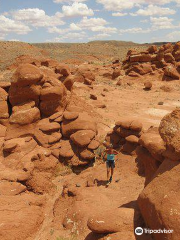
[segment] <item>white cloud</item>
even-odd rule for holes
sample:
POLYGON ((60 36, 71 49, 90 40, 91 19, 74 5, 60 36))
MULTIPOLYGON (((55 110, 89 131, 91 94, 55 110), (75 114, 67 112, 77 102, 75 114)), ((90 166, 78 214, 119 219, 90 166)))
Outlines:
POLYGON ((102 33, 98 34, 94 36, 89 38, 89 40, 94 40, 105 39, 111 36, 110 34, 105 33, 102 33))
POLYGON ((15 39, 11 39, 7 41, 19 42, 21 40, 15 39))
POLYGON ((158 17, 160 18, 155 17, 151 17, 150 20, 152 24, 152 30, 167 29, 171 29, 179 27, 179 26, 172 25, 174 24, 172 23, 174 20, 170 18, 166 17, 158 17))
POLYGON ((109 11, 121 11, 125 9, 130 9, 134 7, 135 3, 135 1, 129 0, 130 1, 118 0, 98 0, 96 1, 104 6, 104 10, 105 9, 109 11))
POLYGON ((165 37, 170 41, 174 41, 172 42, 180 41, 180 31, 175 31, 170 33, 165 37))
POLYGON ((64 29, 61 29, 55 26, 55 27, 48 28, 48 32, 51 33, 63 34, 71 32, 78 32, 87 31, 98 32, 106 34, 111 33, 115 33, 117 32, 117 28, 113 27, 106 26, 109 24, 105 19, 101 18, 91 18, 83 17, 83 19, 78 23, 71 23, 69 27, 64 29))
POLYGON ((15 20, 27 22, 25 23, 32 25, 36 27, 43 27, 56 26, 63 25, 64 23, 61 18, 62 18, 62 14, 58 12, 53 16, 50 16, 46 15, 45 11, 38 8, 32 8, 34 9, 29 8, 27 9, 22 9, 15 11, 12 12, 12 16, 15 20))
POLYGON ((115 27, 111 27, 107 26, 109 24, 105 19, 101 18, 89 18, 85 17, 78 23, 73 23, 69 26, 71 26, 71 29, 76 30, 80 29, 87 30, 94 32, 113 33, 117 32, 117 30, 115 27))
POLYGON ((75 2, 84 2, 88 0, 53 0, 54 3, 60 3, 60 4, 64 3, 71 4, 75 2))
MULTIPOLYGON (((148 33, 153 31, 157 31, 163 29, 173 29, 180 28, 180 24, 178 25, 174 25, 173 22, 174 20, 170 18, 166 17, 150 17, 150 21, 151 25, 150 27, 146 29, 142 29, 141 27, 136 28, 122 29, 119 30, 119 34, 121 35, 125 33, 133 34, 142 33, 148 33)), ((165 42, 165 39, 164 40, 165 42)))
POLYGON ((6 35, 5 34, 1 34, 0 36, 0 40, 4 40, 6 35))
POLYGON ((130 15, 136 16, 140 15, 141 16, 150 16, 157 15, 161 16, 166 15, 171 15, 176 13, 176 11, 172 9, 168 8, 164 8, 159 6, 154 5, 150 4, 152 5, 147 5, 149 6, 143 9, 139 9, 136 13, 130 15))
POLYGON ((74 23, 71 23, 70 25, 70 29, 73 31, 81 31, 83 29, 74 23))
POLYGON ((118 13, 112 13, 112 16, 118 17, 125 16, 128 14, 126 13, 116 12, 118 13))
POLYGON ((82 28, 91 29, 93 27, 100 26, 104 26, 108 24, 108 23, 105 19, 101 18, 91 18, 83 17, 83 19, 78 23, 76 25, 82 28))
POLYGON ((2 15, 0 15, 0 35, 4 37, 9 33, 21 34, 23 34, 21 35, 26 34, 32 30, 27 26, 21 22, 10 19, 2 15))
POLYGON ((122 35, 124 33, 134 33, 132 34, 141 33, 147 33, 151 31, 150 29, 135 28, 131 28, 129 29, 123 29, 119 30, 120 35, 122 35))
POLYGON ((105 9, 109 11, 116 11, 120 12, 126 9, 132 9, 134 7, 139 7, 143 5, 151 5, 149 4, 156 5, 163 5, 168 4, 172 2, 174 2, 180 5, 180 0, 127 0, 129 1, 121 0, 96 0, 98 4, 99 3, 102 4, 104 8, 105 9))
POLYGON ((53 39, 49 40, 46 41, 49 42, 62 42, 68 40, 68 42, 78 42, 83 40, 87 37, 85 32, 75 33, 70 33, 72 32, 68 33, 60 37, 57 37, 53 39))
POLYGON ((61 29, 57 27, 50 27, 52 28, 48 28, 48 32, 51 33, 64 34, 68 32, 69 32, 69 28, 61 29))
POLYGON ((95 26, 91 28, 91 31, 96 32, 113 33, 116 33, 117 32, 117 28, 112 27, 100 26, 95 26))
POLYGON ((73 4, 69 6, 65 6, 65 4, 62 8, 62 13, 65 17, 69 17, 86 16, 93 16, 94 14, 93 10, 88 8, 88 6, 86 4, 77 2, 74 2, 73 4))
POLYGON ((144 20, 139 21, 142 23, 148 23, 148 20, 146 19, 144 20))
POLYGON ((177 6, 180 7, 180 0, 176 0, 177 6))

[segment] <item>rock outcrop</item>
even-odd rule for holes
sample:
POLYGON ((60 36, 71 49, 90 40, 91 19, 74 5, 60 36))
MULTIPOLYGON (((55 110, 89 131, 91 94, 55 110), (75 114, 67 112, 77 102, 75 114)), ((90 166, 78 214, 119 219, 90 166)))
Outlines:
POLYGON ((172 240, 177 240, 180 238, 179 223, 180 225, 179 216, 180 209, 178 205, 179 197, 179 170, 180 166, 179 149, 179 127, 180 121, 179 114, 180 110, 176 109, 171 113, 165 116, 162 120, 159 127, 159 133, 157 129, 153 129, 141 136, 139 142, 142 146, 137 152, 139 157, 144 163, 146 179, 146 186, 140 195, 138 201, 139 207, 146 224, 151 229, 166 229, 165 233, 158 234, 154 234, 154 238, 158 240, 165 239, 172 240))
MULTIPOLYGON (((72 169, 77 168, 82 168, 92 164, 94 160, 94 150, 98 148, 99 144, 97 137, 97 126, 94 119, 89 112, 85 102, 72 93, 75 76, 71 74, 70 68, 66 65, 51 60, 39 61, 23 58, 12 76, 12 83, 6 90, 0 87, 0 185, 1 217, 3 224, 0 230, 0 236, 4 239, 11 240, 16 236, 20 239, 26 239, 33 236, 40 227, 44 219, 44 209, 46 200, 42 195, 42 199, 38 194, 53 194, 55 189, 52 180, 57 172, 58 166, 69 165, 72 169), (6 233, 9 225, 13 228, 10 234, 6 233), (9 209, 9 205, 13 206, 9 209)), ((94 82, 94 78, 90 72, 86 72, 86 77, 94 82)))
POLYGON ((158 48, 154 45, 151 46, 145 51, 138 53, 137 52, 132 50, 128 51, 126 59, 124 60, 122 68, 125 70, 125 74, 131 78, 141 78, 142 76, 150 79, 153 80, 157 79, 162 80, 168 81, 175 80, 179 80, 180 78, 179 64, 180 58, 180 42, 178 42, 174 45, 170 43, 168 43, 163 45, 159 48, 158 48))
POLYGON ((113 144, 114 147, 116 148, 120 148, 120 150, 129 154, 134 154, 136 149, 138 145, 139 137, 141 136, 143 129, 142 123, 139 120, 135 119, 123 118, 121 119, 115 123, 115 126, 113 130, 107 134, 106 139, 106 145, 113 144))

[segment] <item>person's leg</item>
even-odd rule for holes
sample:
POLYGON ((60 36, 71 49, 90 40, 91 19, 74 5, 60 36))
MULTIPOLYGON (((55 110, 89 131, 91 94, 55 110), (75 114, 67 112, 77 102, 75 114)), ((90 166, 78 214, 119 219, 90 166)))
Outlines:
POLYGON ((109 181, 110 169, 111 168, 107 167, 107 181, 109 181))
POLYGON ((110 182, 111 182, 113 177, 115 165, 115 162, 112 162, 111 169, 111 173, 110 182))
POLYGON ((110 179, 112 182, 112 178, 114 173, 114 169, 115 168, 111 167, 111 175, 110 179))

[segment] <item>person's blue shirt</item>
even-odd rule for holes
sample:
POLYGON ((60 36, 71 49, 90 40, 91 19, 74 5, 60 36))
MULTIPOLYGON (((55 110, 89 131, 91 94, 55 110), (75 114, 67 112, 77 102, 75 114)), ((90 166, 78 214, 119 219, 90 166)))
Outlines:
POLYGON ((110 161, 114 161, 115 159, 115 154, 107 154, 107 160, 110 161))

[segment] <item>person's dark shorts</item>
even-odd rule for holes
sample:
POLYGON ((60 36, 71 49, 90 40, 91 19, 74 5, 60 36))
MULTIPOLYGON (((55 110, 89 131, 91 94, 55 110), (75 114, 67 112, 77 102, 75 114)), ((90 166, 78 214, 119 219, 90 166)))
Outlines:
POLYGON ((106 167, 109 168, 115 168, 115 161, 111 160, 109 161, 108 159, 106 162, 106 167))

